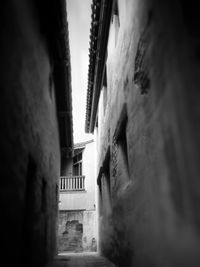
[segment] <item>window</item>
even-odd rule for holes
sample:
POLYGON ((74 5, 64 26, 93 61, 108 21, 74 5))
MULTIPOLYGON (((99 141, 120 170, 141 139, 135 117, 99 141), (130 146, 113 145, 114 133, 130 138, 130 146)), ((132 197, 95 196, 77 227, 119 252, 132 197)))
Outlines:
POLYGON ((77 154, 73 159, 73 176, 82 176, 82 151, 81 153, 77 154))
POLYGON ((110 148, 109 146, 103 162, 103 166, 101 168, 99 175, 98 181, 100 193, 100 215, 110 216, 112 211, 111 204, 111 189, 110 170, 110 148))
POLYGON ((110 176, 109 163, 108 165, 108 169, 106 169, 102 175, 101 181, 101 185, 102 203, 101 202, 102 208, 101 206, 102 211, 101 211, 104 215, 108 216, 110 215, 112 210, 111 205, 111 195, 110 180, 110 176))
POLYGON ((118 151, 118 155, 117 155, 119 163, 120 175, 126 179, 129 180, 129 168, 128 157, 127 144, 126 129, 126 125, 123 126, 125 127, 121 129, 121 131, 120 136, 119 136, 117 141, 118 151), (123 171, 123 172, 121 171, 122 169, 123 171))
POLYGON ((126 131, 128 117, 127 116, 127 112, 126 105, 124 105, 121 112, 117 125, 117 127, 115 133, 116 142, 117 148, 117 163, 118 161, 117 171, 118 175, 117 176, 122 178, 123 182, 128 181, 129 179, 129 163, 128 156, 127 137, 127 129, 126 131))

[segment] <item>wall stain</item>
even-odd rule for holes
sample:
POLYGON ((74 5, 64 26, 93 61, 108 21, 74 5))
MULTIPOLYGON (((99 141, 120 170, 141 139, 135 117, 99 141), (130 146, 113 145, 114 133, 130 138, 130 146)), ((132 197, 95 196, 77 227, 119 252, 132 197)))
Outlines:
POLYGON ((149 71, 147 59, 147 52, 149 45, 149 39, 150 41, 149 34, 149 28, 151 24, 153 16, 153 13, 151 9, 148 13, 148 17, 146 26, 141 34, 138 44, 137 49, 135 60, 134 75, 133 79, 135 84, 138 86, 142 95, 148 93, 150 89, 150 84, 151 84, 149 75, 149 71))

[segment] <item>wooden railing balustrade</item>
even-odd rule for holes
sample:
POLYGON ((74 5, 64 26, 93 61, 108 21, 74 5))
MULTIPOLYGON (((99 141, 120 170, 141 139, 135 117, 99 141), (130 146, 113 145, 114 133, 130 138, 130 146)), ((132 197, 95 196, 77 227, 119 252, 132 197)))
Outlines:
POLYGON ((60 179, 60 186, 59 184, 60 191, 80 191, 85 190, 85 176, 61 176, 60 179))

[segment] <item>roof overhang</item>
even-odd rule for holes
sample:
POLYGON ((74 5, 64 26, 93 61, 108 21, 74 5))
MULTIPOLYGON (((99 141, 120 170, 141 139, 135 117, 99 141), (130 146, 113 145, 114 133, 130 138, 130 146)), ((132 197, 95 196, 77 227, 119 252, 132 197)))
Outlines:
POLYGON ((55 90, 57 111, 58 117, 59 131, 61 152, 62 156, 69 157, 73 155, 73 129, 72 114, 71 71, 69 43, 68 25, 67 21, 66 0, 45 0, 41 1, 37 0, 36 3, 39 14, 40 29, 42 34, 45 36, 46 40, 47 46, 49 50, 50 57, 53 70, 53 77, 55 90))
POLYGON ((93 0, 92 7, 92 19, 90 33, 89 63, 88 74, 88 79, 87 100, 86 109, 85 132, 88 133, 93 133, 95 124, 98 105, 99 98, 103 80, 103 76, 107 51, 107 47, 109 31, 110 24, 113 4, 113 0, 93 0))

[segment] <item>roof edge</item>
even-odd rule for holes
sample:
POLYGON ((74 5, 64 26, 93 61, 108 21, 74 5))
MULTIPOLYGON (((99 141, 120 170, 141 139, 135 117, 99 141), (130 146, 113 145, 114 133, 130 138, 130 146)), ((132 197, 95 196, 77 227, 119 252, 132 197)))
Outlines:
POLYGON ((106 53, 110 23, 111 19, 113 0, 93 0, 92 9, 92 19, 90 33, 91 31, 90 38, 89 59, 88 76, 88 80, 87 99, 86 108, 85 131, 87 133, 93 133, 94 129, 95 122, 98 104, 100 92, 102 84, 102 79, 104 70, 106 53))
POLYGON ((86 142, 75 143, 74 145, 74 149, 79 149, 77 148, 86 147, 84 146, 90 143, 94 142, 93 138, 92 140, 84 141, 86 142))

